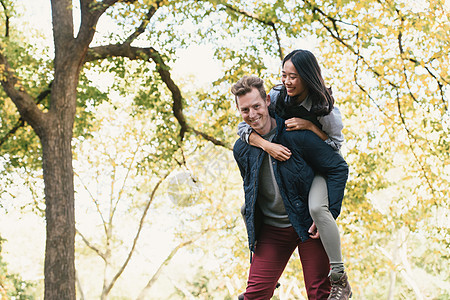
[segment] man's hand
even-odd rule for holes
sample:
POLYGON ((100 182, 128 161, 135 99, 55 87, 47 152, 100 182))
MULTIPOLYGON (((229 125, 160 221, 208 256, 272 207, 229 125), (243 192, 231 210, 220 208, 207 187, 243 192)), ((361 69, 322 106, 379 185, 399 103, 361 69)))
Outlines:
POLYGON ((301 130, 312 130, 313 123, 307 120, 295 117, 288 119, 285 122, 286 127, 286 131, 301 130))
POLYGON ((308 231, 310 238, 314 239, 318 239, 320 236, 319 232, 314 222, 313 223, 311 226, 308 231))
POLYGON ((267 143, 267 145, 265 145, 263 150, 265 151, 274 158, 279 161, 285 161, 289 159, 291 155, 291 151, 286 147, 280 144, 272 143, 267 143))

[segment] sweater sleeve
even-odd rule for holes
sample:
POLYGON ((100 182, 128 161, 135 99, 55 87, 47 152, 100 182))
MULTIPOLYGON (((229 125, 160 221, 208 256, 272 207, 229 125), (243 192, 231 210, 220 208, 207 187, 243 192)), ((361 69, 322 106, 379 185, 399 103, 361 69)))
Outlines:
POLYGON ((323 116, 320 116, 316 119, 321 123, 323 131, 328 135, 328 139, 324 142, 331 146, 334 150, 338 151, 341 147, 345 140, 342 132, 343 128, 343 123, 341 115, 339 109, 335 106, 331 112, 327 115, 323 116))
POLYGON ((248 144, 249 142, 248 140, 251 133, 252 133, 252 127, 243 121, 238 124, 238 128, 237 133, 242 141, 248 144))

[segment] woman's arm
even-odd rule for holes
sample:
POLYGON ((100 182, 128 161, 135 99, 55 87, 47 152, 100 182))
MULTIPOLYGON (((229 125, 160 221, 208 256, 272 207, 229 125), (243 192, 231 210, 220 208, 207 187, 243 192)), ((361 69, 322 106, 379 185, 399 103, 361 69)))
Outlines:
POLYGON ((254 132, 252 132, 249 136, 248 141, 250 145, 258 147, 262 149, 274 158, 280 161, 285 161, 289 159, 291 155, 291 151, 286 147, 280 144, 273 143, 268 141, 263 138, 258 134, 254 132))
POLYGON ((241 140, 253 146, 258 147, 262 149, 274 158, 280 161, 285 161, 290 158, 291 154, 290 150, 286 147, 282 145, 270 142, 266 140, 252 130, 251 126, 244 122, 241 122, 238 126, 238 130, 237 134, 240 136, 241 140))
POLYGON ((311 122, 307 120, 295 117, 289 119, 285 121, 287 131, 300 130, 309 130, 313 132, 326 143, 331 146, 334 150, 339 151, 342 145, 345 140, 342 132, 343 128, 343 124, 340 111, 337 107, 334 107, 332 111, 328 115, 324 116, 319 116, 318 119, 322 126, 322 130, 315 125, 311 122))
POLYGON ((340 111, 336 105, 331 112, 327 115, 318 117, 318 120, 322 126, 322 130, 328 135, 328 139, 324 142, 331 146, 335 150, 338 152, 345 140, 344 136, 342 132, 344 126, 343 123, 340 111))
POLYGON ((292 117, 294 118, 287 119, 285 122, 286 127, 286 131, 301 130, 309 130, 315 133, 320 138, 324 141, 328 139, 329 137, 327 134, 311 122, 311 121, 303 119, 296 117, 292 117))

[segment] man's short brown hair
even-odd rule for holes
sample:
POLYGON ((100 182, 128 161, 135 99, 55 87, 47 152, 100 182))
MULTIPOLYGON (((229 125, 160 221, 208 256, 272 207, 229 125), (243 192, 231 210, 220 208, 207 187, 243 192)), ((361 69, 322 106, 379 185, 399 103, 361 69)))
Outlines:
POLYGON ((260 78, 256 76, 250 75, 252 76, 245 75, 239 80, 231 87, 231 91, 235 96, 236 105, 238 105, 237 98, 238 96, 242 96, 252 91, 252 88, 256 88, 260 94, 261 97, 264 101, 266 98, 266 92, 264 86, 264 81, 260 78))

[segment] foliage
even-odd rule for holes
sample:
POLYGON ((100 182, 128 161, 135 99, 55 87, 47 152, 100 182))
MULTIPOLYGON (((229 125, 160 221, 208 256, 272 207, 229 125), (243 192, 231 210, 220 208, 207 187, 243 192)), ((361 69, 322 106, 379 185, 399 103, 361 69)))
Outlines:
MULTIPOLYGON (((108 107, 111 120, 127 130, 126 137, 139 139, 141 157, 133 162, 133 179, 149 177, 152 184, 171 170, 183 175, 167 178, 167 188, 173 191, 170 205, 160 205, 182 219, 176 226, 188 232, 201 232, 200 228, 223 228, 219 235, 209 234, 188 246, 189 250, 211 255, 207 250, 213 242, 226 244, 225 250, 211 254, 222 262, 217 270, 200 270, 197 277, 190 282, 197 294, 200 286, 209 292, 226 296, 240 293, 245 285, 247 253, 244 235, 229 236, 239 219, 236 208, 242 200, 240 178, 235 169, 230 171, 231 183, 219 176, 211 178, 208 167, 225 162, 223 169, 236 168, 228 152, 236 137, 234 133, 239 119, 228 87, 242 75, 251 73, 263 77, 268 89, 279 81, 280 59, 292 49, 311 48, 318 59, 327 83, 332 86, 337 105, 343 113, 347 143, 342 151, 351 168, 344 206, 339 222, 342 234, 343 252, 355 295, 361 298, 445 298, 449 272, 445 250, 449 245, 448 221, 449 177, 449 45, 447 36, 450 30, 449 9, 445 1, 434 0, 410 2, 402 1, 307 0, 303 1, 151 1, 119 1, 102 16, 78 82, 77 111, 74 133, 76 163, 87 163, 96 173, 99 184, 113 175, 114 168, 131 160, 121 151, 137 142, 102 139, 98 109, 108 107), (177 60, 177 50, 200 43, 214 48, 216 59, 222 63, 222 76, 206 87, 201 87, 189 79, 174 79, 170 66, 177 60), (133 128, 118 116, 124 104, 109 98, 117 95, 134 103, 127 112, 137 120, 147 120, 133 128), (125 51, 95 59, 101 46, 124 47, 131 44, 138 48, 136 56, 125 51), (92 142, 91 136, 100 144, 88 151, 91 158, 81 159, 82 148, 92 142), (227 281, 228 292, 216 282, 218 278, 227 281), (111 144, 122 147, 111 154, 106 151, 111 144), (219 150, 206 141, 226 147, 219 150), (421 281, 437 283, 422 287, 421 281), (93 152, 104 155, 94 160, 93 152), (201 184, 200 195, 193 195, 201 184), (213 213, 202 216, 203 209, 213 213), (221 190, 228 183, 232 188, 221 190)), ((2 39, 2 46, 23 86, 45 113, 50 105, 47 92, 53 79, 52 59, 20 38, 19 26, 14 26, 8 38, 2 39)), ((41 151, 36 135, 26 123, 22 125, 15 107, 2 91, 0 97, 0 138, 5 137, 0 149, 6 173, 14 167, 39 168, 41 151)), ((299 263, 295 259, 287 268, 279 294, 288 297, 298 293, 299 263)), ((132 196, 148 191, 148 185, 138 181, 125 192, 126 212, 143 207, 144 199, 132 196)), ((110 242, 118 252, 126 242, 115 235, 110 242)), ((103 200, 98 204, 107 210, 111 199, 103 200)), ((83 256, 87 251, 79 246, 83 256)))
POLYGON ((1 245, 5 240, 0 237, 0 299, 4 300, 9 299, 28 300, 35 299, 30 295, 28 294, 27 289, 31 287, 33 284, 29 282, 25 281, 21 279, 20 275, 8 273, 7 264, 3 259, 1 253, 2 247, 1 245))

